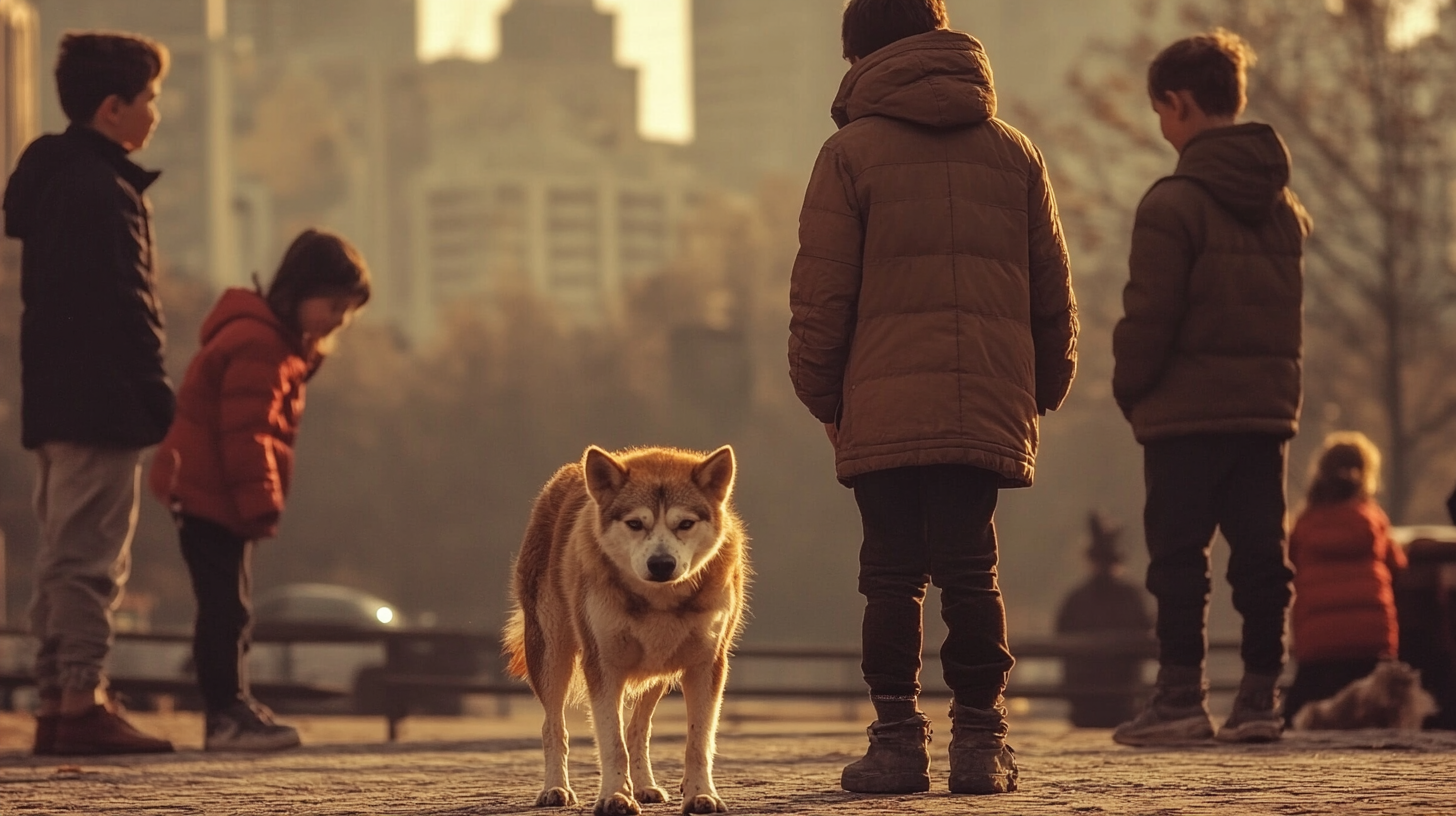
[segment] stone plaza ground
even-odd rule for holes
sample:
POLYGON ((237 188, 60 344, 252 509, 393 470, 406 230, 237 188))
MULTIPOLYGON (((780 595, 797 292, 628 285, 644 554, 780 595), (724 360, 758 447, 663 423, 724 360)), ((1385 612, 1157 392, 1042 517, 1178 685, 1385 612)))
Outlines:
MULTIPOLYGON (((1274 745, 1151 750, 1117 747, 1106 730, 1071 729, 1063 720, 1026 716, 1013 718, 1012 742, 1020 759, 1023 785, 1018 793, 989 797, 952 796, 945 791, 945 745, 949 735, 941 703, 931 703, 938 751, 930 794, 870 797, 843 793, 837 783, 841 767, 864 752, 863 714, 834 705, 729 703, 719 743, 717 783, 733 814, 1155 814, 1159 816, 1258 814, 1367 814, 1424 816, 1456 813, 1456 732, 1362 732, 1294 734, 1274 745)), ((304 748, 271 755, 211 754, 200 751, 201 723, 196 714, 133 714, 142 729, 174 739, 180 752, 170 755, 72 760, 29 757, 30 717, 0 712, 0 814, 140 814, 148 816, 302 814, 426 814, 430 816, 547 813, 531 807, 540 784, 539 712, 530 701, 516 701, 509 717, 408 718, 399 743, 387 743, 382 719, 316 716, 284 718, 304 732, 304 748)), ((684 724, 671 699, 661 712, 653 751, 660 783, 671 791, 680 777, 684 724)), ((584 721, 573 722, 572 784, 587 804, 570 812, 589 813, 597 780, 589 732, 584 721)), ((677 814, 677 803, 646 806, 645 814, 677 814)))

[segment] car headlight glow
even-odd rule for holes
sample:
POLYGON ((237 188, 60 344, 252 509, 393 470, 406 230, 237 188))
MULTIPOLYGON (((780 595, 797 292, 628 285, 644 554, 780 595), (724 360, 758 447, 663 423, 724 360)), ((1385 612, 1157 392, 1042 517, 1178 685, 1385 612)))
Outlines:
POLYGON ((380 623, 387 624, 392 622, 395 616, 394 612, 390 607, 382 606, 376 610, 375 616, 380 623))

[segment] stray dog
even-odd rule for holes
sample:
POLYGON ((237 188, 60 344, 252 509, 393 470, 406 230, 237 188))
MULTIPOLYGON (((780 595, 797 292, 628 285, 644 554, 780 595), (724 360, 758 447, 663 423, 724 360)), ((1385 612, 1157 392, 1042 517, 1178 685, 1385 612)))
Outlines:
POLYGON ((688 714, 681 813, 720 813, 728 810, 714 787, 712 772, 716 734, 730 651, 739 633, 749 577, 746 536, 730 502, 736 467, 730 446, 705 455, 664 448, 638 449, 612 455, 592 445, 581 462, 560 468, 536 499, 515 568, 512 590, 514 608, 504 636, 512 674, 527 679, 546 712, 543 734, 545 780, 536 807, 564 807, 578 804, 567 773, 568 736, 564 720, 567 701, 580 699, 581 679, 590 705, 602 782, 594 814, 640 814, 640 804, 671 800, 654 779, 648 752, 653 709, 672 685, 680 682, 688 714), (623 738, 624 708, 629 718, 623 738))
POLYGON ((1402 662, 1385 659, 1367 677, 1354 681, 1330 698, 1305 705, 1293 716, 1292 726, 1299 730, 1348 730, 1369 728, 1419 730, 1425 717, 1438 711, 1433 697, 1421 687, 1419 671, 1402 662))

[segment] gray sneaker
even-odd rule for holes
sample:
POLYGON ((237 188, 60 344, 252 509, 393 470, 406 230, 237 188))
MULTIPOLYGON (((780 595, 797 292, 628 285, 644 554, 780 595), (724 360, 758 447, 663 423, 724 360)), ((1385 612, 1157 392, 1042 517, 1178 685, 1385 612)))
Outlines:
POLYGON ((301 744, 300 736, 295 728, 274 722, 271 711, 260 704, 240 701, 222 712, 211 712, 206 715, 205 751, 271 751, 292 748, 301 744))
POLYGON ((1117 743, 1134 747, 1183 745, 1206 742, 1215 736, 1213 722, 1207 707, 1207 687, 1200 668, 1165 666, 1160 669, 1158 682, 1151 700, 1136 718, 1119 726, 1114 730, 1113 739, 1117 743))
POLYGON ((1240 743, 1264 743, 1278 741, 1282 735, 1284 723, 1278 685, 1278 675, 1261 675, 1246 672, 1242 678, 1239 691, 1235 699, 1232 713, 1215 737, 1219 742, 1240 743))

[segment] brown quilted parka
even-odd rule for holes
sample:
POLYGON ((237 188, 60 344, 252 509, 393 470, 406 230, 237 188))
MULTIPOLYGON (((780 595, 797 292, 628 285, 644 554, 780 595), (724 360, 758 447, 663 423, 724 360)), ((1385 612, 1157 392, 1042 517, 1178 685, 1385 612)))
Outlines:
POLYGON ((1265 433, 1286 437, 1295 435, 1301 405, 1303 245, 1312 223, 1289 187, 1290 159, 1284 143, 1269 125, 1252 123, 1205 131, 1186 144, 1174 175, 1155 183, 1138 208, 1133 234, 1129 281, 1123 293, 1125 315, 1114 330, 1114 395, 1140 443, 1193 434, 1265 433))
POLYGON ((982 45, 964 33, 942 30, 903 39, 857 62, 845 77, 831 113, 841 129, 824 144, 810 180, 801 216, 799 252, 791 279, 790 374, 799 397, 819 421, 836 425, 836 474, 846 485, 862 473, 900 467, 948 464, 973 465, 1000 474, 1004 487, 1032 484, 1040 414, 1061 406, 1075 373, 1077 320, 1067 253, 1041 153, 1025 136, 996 118, 991 70, 982 45))

